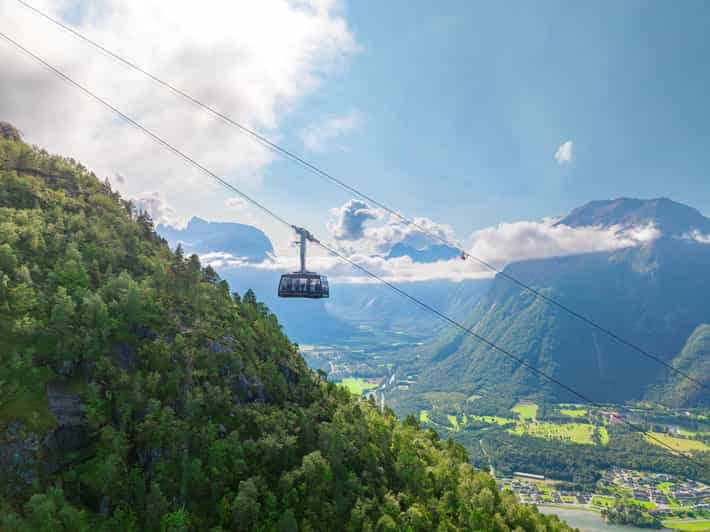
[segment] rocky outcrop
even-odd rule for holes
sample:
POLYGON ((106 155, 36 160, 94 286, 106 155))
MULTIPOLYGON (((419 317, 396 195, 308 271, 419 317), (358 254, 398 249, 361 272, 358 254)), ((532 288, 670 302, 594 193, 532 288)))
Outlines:
POLYGON ((79 396, 73 393, 66 382, 60 381, 48 381, 47 386, 48 409, 56 418, 58 423, 57 427, 47 433, 42 442, 43 466, 47 472, 53 473, 70 463, 87 459, 93 455, 90 434, 90 430, 85 413, 85 407, 79 396))
POLYGON ((116 367, 131 373, 137 368, 137 354, 136 349, 133 345, 123 342, 117 342, 112 345, 111 354, 111 358, 116 367))
POLYGON ((254 402, 265 402, 264 384, 257 376, 251 380, 245 375, 242 361, 240 357, 235 357, 231 362, 224 364, 220 370, 220 374, 228 384, 234 395, 241 402, 251 403, 254 402))
POLYGON ((67 383, 63 381, 51 380, 47 383, 47 392, 48 408, 57 419, 59 426, 68 426, 85 423, 85 408, 79 396, 73 393, 67 383))
POLYGON ((18 421, 12 421, 0 435, 0 482, 4 489, 14 492, 19 492, 24 488, 32 485, 37 479, 37 455, 39 447, 39 439, 37 434, 27 431, 25 425, 18 421))

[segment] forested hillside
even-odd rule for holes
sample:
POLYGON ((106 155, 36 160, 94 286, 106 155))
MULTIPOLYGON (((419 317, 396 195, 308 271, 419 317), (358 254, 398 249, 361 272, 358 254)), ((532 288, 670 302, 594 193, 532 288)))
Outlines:
MULTIPOLYGON (((687 374, 697 376, 707 381, 710 374, 710 325, 704 323, 698 326, 689 337, 680 355, 673 359, 673 366, 687 374)), ((699 387, 681 375, 669 372, 665 382, 652 393, 655 398, 662 399, 668 404, 675 406, 687 405, 695 400, 702 404, 710 405, 710 398, 708 393, 698 389, 699 387)))
POLYGON ((283 335, 276 317, 248 291, 240 298, 211 268, 202 268, 196 257, 172 251, 154 231, 152 221, 78 163, 26 145, 13 128, 3 125, 0 143, 0 530, 174 530, 566 530, 566 526, 499 492, 489 475, 471 470, 463 447, 421 430, 414 418, 400 421, 310 372, 293 344, 283 335))

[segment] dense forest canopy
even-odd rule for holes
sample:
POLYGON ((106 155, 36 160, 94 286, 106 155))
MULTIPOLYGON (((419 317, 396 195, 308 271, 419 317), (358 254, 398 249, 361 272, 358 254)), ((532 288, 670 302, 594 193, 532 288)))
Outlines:
POLYGON ((203 269, 197 256, 171 250, 155 232, 152 221, 80 164, 25 144, 16 129, 3 123, 0 133, 0 524, 2 530, 269 530, 564 530, 567 526, 515 501, 513 494, 499 492, 490 476, 471 467, 463 447, 420 428, 412 417, 402 422, 311 372, 281 329, 277 319, 250 291, 240 297, 209 267, 203 269))

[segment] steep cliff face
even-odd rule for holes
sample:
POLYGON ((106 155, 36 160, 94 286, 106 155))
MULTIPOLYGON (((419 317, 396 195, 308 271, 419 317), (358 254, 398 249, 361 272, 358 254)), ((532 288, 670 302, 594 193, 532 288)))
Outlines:
POLYGON ((0 530, 360 530, 567 529, 563 525, 499 492, 490 476, 472 470, 461 447, 420 429, 413 418, 403 423, 310 372, 272 313, 249 291, 240 297, 209 267, 203 269, 197 257, 175 252, 154 232, 152 222, 79 164, 27 146, 13 133, 0 139, 0 530))

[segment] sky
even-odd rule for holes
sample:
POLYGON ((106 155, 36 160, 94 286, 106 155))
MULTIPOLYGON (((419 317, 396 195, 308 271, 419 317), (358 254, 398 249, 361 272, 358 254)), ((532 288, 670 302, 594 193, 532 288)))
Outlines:
MULTIPOLYGON (((34 5, 375 198, 446 237, 476 251, 506 244, 496 255, 520 258, 520 235, 539 234, 552 253, 628 243, 630 235, 599 235, 591 245, 587 233, 563 233, 542 219, 562 216, 591 199, 670 197, 710 214, 710 73, 708 69, 710 4, 701 0, 678 3, 649 0, 582 2, 409 1, 261 0, 235 2, 208 0, 203 2, 27 0, 34 5)), ((13 0, 0 5, 0 29, 288 220, 345 249, 370 257, 384 254, 393 243, 426 244, 407 226, 286 160, 42 19, 13 0)), ((288 231, 215 184, 0 39, 0 119, 17 124, 29 141, 80 160, 164 223, 183 225, 191 216, 254 224, 268 233, 279 251, 292 238, 288 231)))

